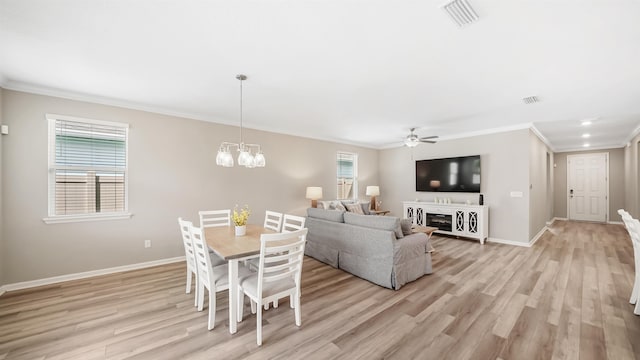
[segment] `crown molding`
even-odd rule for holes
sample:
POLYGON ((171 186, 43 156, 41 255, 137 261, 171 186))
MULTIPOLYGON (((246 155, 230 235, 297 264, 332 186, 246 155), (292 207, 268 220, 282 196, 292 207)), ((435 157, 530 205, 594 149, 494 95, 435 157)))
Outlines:
MULTIPOLYGON (((69 91, 26 83, 7 80, 0 76, 0 87, 8 90, 24 92, 39 95, 49 96, 78 101, 88 102, 102 105, 106 105, 176 117, 184 118, 213 123, 238 127, 238 120, 229 120, 217 118, 213 119, 205 114, 176 111, 168 108, 146 105, 134 102, 106 97, 69 91)), ((309 139, 373 149, 377 149, 380 147, 355 142, 351 142, 328 137, 313 137, 279 128, 255 126, 244 124, 243 128, 273 133, 301 137, 309 139)))
POLYGON ((537 128, 533 123, 530 123, 530 130, 553 152, 557 152, 557 150, 551 144, 548 140, 537 128))
POLYGON ((626 146, 623 144, 621 145, 614 146, 610 146, 588 147, 589 148, 582 147, 576 148, 560 149, 556 151, 553 152, 557 153, 576 152, 596 151, 599 150, 607 150, 612 149, 623 148, 626 146))
POLYGON ((28 83, 7 80, 0 84, 4 89, 60 98, 86 102, 148 112, 177 117, 216 123, 227 125, 237 126, 236 121, 231 121, 223 119, 217 119, 213 120, 207 114, 178 111, 167 108, 155 106, 119 99, 90 94, 82 93, 37 85, 28 83))
POLYGON ((623 147, 628 147, 633 139, 640 134, 640 125, 638 125, 630 134, 626 139, 623 144, 623 147))

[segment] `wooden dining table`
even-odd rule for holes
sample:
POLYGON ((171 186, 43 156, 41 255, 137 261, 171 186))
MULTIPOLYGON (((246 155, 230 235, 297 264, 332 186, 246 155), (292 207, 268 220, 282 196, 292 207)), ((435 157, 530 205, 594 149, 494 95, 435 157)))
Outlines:
POLYGON ((232 335, 237 332, 238 314, 238 265, 239 261, 259 256, 261 243, 260 238, 262 234, 275 233, 273 230, 267 229, 260 225, 246 224, 246 234, 243 236, 236 236, 234 226, 208 227, 204 229, 205 238, 208 246, 211 249, 219 256, 228 262, 229 269, 228 273, 229 279, 229 330, 232 335))

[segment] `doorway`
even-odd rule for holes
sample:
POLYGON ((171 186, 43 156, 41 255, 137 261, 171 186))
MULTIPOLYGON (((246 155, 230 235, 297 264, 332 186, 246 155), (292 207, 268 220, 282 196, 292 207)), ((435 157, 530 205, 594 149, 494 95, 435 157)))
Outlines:
POLYGON ((608 153, 591 153, 589 154, 567 155, 567 176, 568 216, 570 220, 592 221, 599 222, 606 222, 608 218, 608 179, 609 175, 608 158, 608 153))

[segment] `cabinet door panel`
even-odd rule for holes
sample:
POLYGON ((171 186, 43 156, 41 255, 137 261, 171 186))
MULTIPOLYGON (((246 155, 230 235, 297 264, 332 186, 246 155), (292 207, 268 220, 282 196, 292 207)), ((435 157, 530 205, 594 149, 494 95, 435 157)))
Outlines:
POLYGON ((456 210, 454 216, 453 232, 455 233, 462 234, 465 232, 465 212, 462 210, 456 210))
POLYGON ((469 211, 468 214, 468 225, 467 232, 470 234, 477 234, 479 231, 478 212, 473 211, 469 211))
POLYGON ((415 221, 416 225, 423 226, 424 224, 424 218, 425 216, 424 209, 420 207, 419 207, 417 208, 416 209, 416 219, 415 221))

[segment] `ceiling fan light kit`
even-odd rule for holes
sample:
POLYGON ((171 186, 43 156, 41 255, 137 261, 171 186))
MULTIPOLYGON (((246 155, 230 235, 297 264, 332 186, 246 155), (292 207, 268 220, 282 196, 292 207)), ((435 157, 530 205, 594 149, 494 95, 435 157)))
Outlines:
POLYGON ((410 134, 406 137, 404 141, 404 145, 411 148, 415 147, 421 143, 436 143, 436 138, 437 140, 438 136, 434 136, 420 137, 416 134, 414 132, 416 128, 411 128, 410 130, 410 134))

